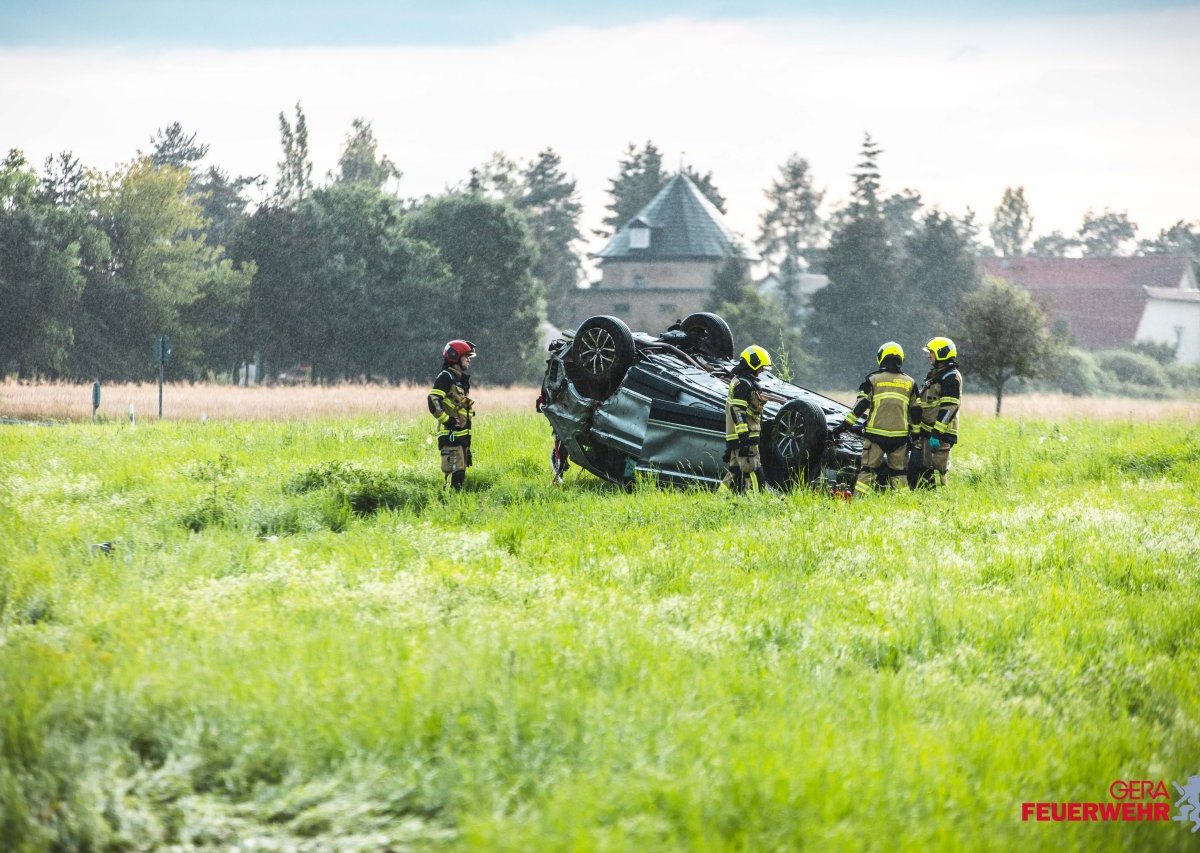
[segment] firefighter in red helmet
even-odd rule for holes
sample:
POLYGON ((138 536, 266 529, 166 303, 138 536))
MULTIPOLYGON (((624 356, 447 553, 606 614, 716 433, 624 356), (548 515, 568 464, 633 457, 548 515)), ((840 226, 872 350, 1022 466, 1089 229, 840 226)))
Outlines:
POLYGON ((451 489, 462 490, 465 480, 466 469, 472 466, 471 441, 471 424, 473 413, 473 401, 469 398, 470 382, 469 368, 476 354, 475 345, 468 340, 456 339, 448 342, 443 349, 443 367, 436 377, 428 396, 428 408, 438 423, 437 437, 442 471, 448 477, 451 489))

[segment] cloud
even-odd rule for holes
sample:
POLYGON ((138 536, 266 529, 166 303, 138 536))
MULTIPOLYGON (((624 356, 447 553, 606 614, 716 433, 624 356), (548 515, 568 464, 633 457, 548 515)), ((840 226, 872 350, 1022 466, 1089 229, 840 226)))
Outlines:
POLYGON ((332 170, 354 117, 370 120, 383 149, 403 170, 402 194, 438 193, 499 150, 524 159, 551 145, 578 180, 590 228, 602 219, 607 187, 626 143, 654 140, 674 168, 681 158, 712 175, 727 199, 733 227, 753 233, 764 190, 790 152, 808 158, 830 201, 845 198, 865 130, 884 146, 883 179, 887 189, 917 188, 926 200, 958 214, 970 206, 986 221, 1007 185, 1025 185, 1039 231, 1075 229, 1088 207, 1126 209, 1147 233, 1181 218, 1199 218, 1193 187, 1200 185, 1200 113, 1194 108, 1200 65, 1189 34, 1200 31, 1200 11, 1177 11, 1095 17, 933 25, 878 21, 865 26, 828 18, 722 23, 673 19, 625 27, 567 28, 492 46, 158 52, 0 50, 0 148, 20 147, 38 161, 54 151, 72 150, 87 164, 107 169, 147 147, 155 130, 177 120, 211 146, 210 161, 236 174, 274 174, 280 150, 277 115, 300 101, 308 118, 316 174, 332 170))

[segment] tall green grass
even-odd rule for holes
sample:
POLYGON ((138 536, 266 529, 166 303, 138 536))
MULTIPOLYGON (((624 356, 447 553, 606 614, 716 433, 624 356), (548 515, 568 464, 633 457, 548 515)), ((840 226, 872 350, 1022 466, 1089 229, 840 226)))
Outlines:
POLYGON ((5 428, 0 457, 0 849, 144 849, 176 845, 270 849, 484 848, 507 849, 1182 848, 1196 841, 1183 825, 1022 824, 1022 800, 1103 801, 1114 778, 1182 779, 1200 771, 1200 538, 1196 534, 1200 429, 1189 423, 987 421, 969 425, 947 490, 837 502, 810 493, 740 498, 642 485, 627 495, 573 469, 562 489, 549 486, 549 429, 537 416, 483 416, 466 493, 445 493, 426 423, 377 421, 5 428))

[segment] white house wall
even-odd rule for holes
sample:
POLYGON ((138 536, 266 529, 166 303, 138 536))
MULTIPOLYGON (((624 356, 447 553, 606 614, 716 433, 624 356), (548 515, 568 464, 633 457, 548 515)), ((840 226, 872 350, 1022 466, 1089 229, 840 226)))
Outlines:
POLYGON ((1150 298, 1145 306, 1135 338, 1139 341, 1149 341, 1173 344, 1178 340, 1177 362, 1188 364, 1200 364, 1200 302, 1182 301, 1150 298))

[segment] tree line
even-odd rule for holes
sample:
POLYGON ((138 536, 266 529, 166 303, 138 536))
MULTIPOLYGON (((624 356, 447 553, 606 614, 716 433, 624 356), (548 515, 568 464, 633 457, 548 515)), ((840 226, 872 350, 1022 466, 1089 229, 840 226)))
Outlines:
POLYGON ((789 370, 801 380, 822 387, 850 387, 874 367, 874 350, 886 340, 900 341, 909 357, 909 370, 919 375, 925 370, 920 348, 931 337, 942 333, 955 339, 978 380, 996 396, 997 406, 1011 379, 1052 379, 1063 361, 1078 360, 1066 335, 1053 334, 1042 311, 1026 291, 999 280, 981 281, 976 258, 989 255, 1058 257, 1171 254, 1200 258, 1200 222, 1179 222, 1152 238, 1136 242, 1137 227, 1125 212, 1086 213, 1078 233, 1067 237, 1058 231, 1033 239, 1033 218, 1022 187, 1007 188, 989 226, 991 246, 984 242, 973 210, 957 216, 926 205, 919 192, 910 188, 890 193, 883 189, 880 145, 866 133, 852 177, 849 200, 824 217, 821 212, 825 191, 815 189, 808 161, 794 154, 784 163, 766 194, 768 205, 760 217, 756 249, 779 279, 778 291, 767 295, 751 281, 751 264, 745 259, 730 259, 716 275, 708 308, 729 318, 743 345, 751 341, 780 348, 789 370), (798 292, 803 272, 818 272, 828 276, 828 284, 806 299, 798 292))
POLYGON ((469 333, 485 355, 488 380, 502 384, 531 380, 539 366, 538 327, 549 305, 560 304, 577 284, 580 207, 575 186, 551 148, 514 167, 514 190, 503 199, 483 190, 473 178, 434 197, 403 199, 390 186, 402 176, 395 164, 381 154, 369 122, 355 120, 335 169, 320 183, 313 178, 306 117, 298 104, 293 118, 279 114, 282 154, 273 188, 263 202, 251 206, 246 195, 268 183, 262 177, 233 176, 204 164, 209 149, 176 123, 155 133, 150 148, 110 175, 86 168, 69 152, 50 158, 39 171, 14 149, 0 167, 0 372, 21 377, 144 380, 153 376, 152 340, 163 333, 173 340, 170 374, 187 380, 233 375, 241 363, 257 362, 267 374, 305 362, 315 382, 357 378, 427 381, 445 341, 469 333))
MULTIPOLYGON (((272 188, 263 176, 232 176, 207 162, 209 148, 175 122, 152 136, 150 148, 110 174, 86 168, 69 152, 50 157, 39 171, 14 149, 0 165, 0 367, 4 375, 138 380, 152 378, 152 339, 165 332, 173 340, 172 376, 193 379, 233 375, 239 364, 255 361, 269 374, 298 363, 309 364, 314 382, 356 378, 426 381, 442 342, 470 330, 484 355, 479 366, 492 383, 532 381, 540 370, 539 322, 565 320, 583 271, 580 197, 558 154, 550 147, 521 163, 500 152, 440 195, 405 200, 397 190, 403 172, 381 152, 369 121, 354 120, 334 171, 314 180, 305 114, 298 103, 292 116, 279 113, 281 156, 272 188)), ((1180 222, 1151 240, 1135 241, 1136 227, 1123 212, 1087 213, 1078 234, 1032 237, 1033 218, 1021 187, 1006 189, 984 243, 973 211, 959 217, 927 206, 917 191, 884 192, 879 162, 883 149, 867 134, 852 179, 849 200, 826 213, 807 160, 792 154, 769 186, 754 245, 764 265, 733 257, 715 276, 708 309, 724 314, 740 338, 779 350, 793 374, 832 386, 855 380, 882 339, 895 339, 914 352, 931 334, 962 329, 965 300, 979 288, 975 260, 979 255, 1169 253, 1200 255, 1200 223, 1180 222), (807 300, 800 291, 804 272, 824 272, 830 283, 807 300), (776 292, 763 292, 752 272, 765 265, 779 282, 776 292)), ((609 187, 601 237, 615 233, 673 177, 653 141, 625 149, 609 187)), ((726 204, 711 172, 680 167, 721 213, 726 204)))

